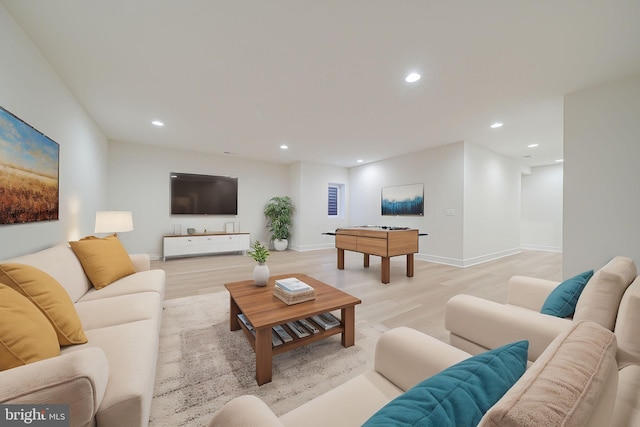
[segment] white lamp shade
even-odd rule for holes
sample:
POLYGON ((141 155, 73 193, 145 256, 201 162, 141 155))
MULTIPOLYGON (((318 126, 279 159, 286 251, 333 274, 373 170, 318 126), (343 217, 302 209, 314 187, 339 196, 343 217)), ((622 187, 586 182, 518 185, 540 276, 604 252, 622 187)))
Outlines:
POLYGON ((94 233, 112 233, 133 231, 132 211, 98 211, 96 213, 95 228, 94 233))

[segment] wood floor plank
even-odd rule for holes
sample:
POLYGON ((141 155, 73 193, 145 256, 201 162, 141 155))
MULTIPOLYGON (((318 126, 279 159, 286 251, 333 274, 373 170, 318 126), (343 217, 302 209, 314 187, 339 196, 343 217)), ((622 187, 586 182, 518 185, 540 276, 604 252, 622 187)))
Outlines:
MULTIPOLYGON (((337 258, 335 248, 304 252, 286 251, 280 252, 272 251, 267 263, 271 274, 304 273, 362 299, 362 304, 356 307, 356 321, 363 320, 384 328, 391 328, 404 325, 422 331, 447 342, 448 334, 444 328, 444 308, 447 300, 456 294, 465 293, 500 302, 505 302, 507 283, 512 275, 531 276, 558 281, 562 280, 562 254, 542 251, 524 251, 518 254, 466 268, 461 268, 415 260, 414 277, 406 277, 405 257, 391 258, 391 282, 387 285, 380 283, 380 258, 372 255, 369 268, 364 268, 361 254, 345 252, 345 270, 338 270, 336 266, 337 258)), ((166 298, 170 299, 225 291, 224 283, 251 279, 255 263, 249 256, 237 254, 173 259, 165 261, 152 261, 152 268, 164 269, 167 278, 166 298)))

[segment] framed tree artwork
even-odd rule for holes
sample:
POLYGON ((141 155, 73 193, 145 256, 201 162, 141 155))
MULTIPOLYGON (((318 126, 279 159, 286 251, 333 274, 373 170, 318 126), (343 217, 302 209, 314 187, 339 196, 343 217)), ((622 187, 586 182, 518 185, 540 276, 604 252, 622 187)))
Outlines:
POLYGON ((0 224, 11 224, 59 220, 59 145, 54 141, 5 109, 0 106, 0 224))
POLYGON ((424 184, 411 184, 409 185, 404 185, 382 188, 381 193, 381 212, 383 216, 396 216, 401 215, 424 216, 424 184))

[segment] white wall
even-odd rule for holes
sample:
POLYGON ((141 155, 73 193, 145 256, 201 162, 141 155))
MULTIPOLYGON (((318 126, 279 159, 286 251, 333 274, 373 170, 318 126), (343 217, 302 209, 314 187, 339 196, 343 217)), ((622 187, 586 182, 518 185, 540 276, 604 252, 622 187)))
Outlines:
POLYGON ((521 166, 513 160, 473 144, 464 143, 464 235, 463 258, 465 266, 520 252, 520 230, 521 166))
POLYGON ((355 225, 385 225, 417 228, 428 236, 420 238, 418 259, 459 266, 466 266, 518 252, 520 248, 520 176, 521 166, 514 161, 473 144, 460 142, 353 168, 350 175, 351 195, 351 211, 350 224, 355 225), (424 182, 425 194, 425 217, 400 216, 396 217, 382 216, 380 212, 380 195, 382 187, 424 182))
POLYGON ((252 239, 269 241, 262 212, 264 204, 274 195, 290 195, 296 207, 290 248, 300 251, 334 247, 334 238, 321 234, 343 226, 369 224, 412 227, 430 235, 420 238, 419 259, 460 266, 470 265, 518 251, 520 242, 520 166, 509 159, 469 143, 457 143, 349 169, 305 162, 285 166, 226 157, 112 141, 109 145, 108 190, 107 209, 134 211, 134 231, 120 234, 120 238, 131 252, 146 252, 157 258, 162 255, 161 236, 173 232, 173 224, 180 223, 184 234, 187 227, 194 227, 198 231, 222 231, 227 221, 239 222, 241 230, 252 233, 252 239), (169 172, 183 172, 239 176, 239 216, 170 216, 169 211, 169 172), (425 194, 425 216, 381 216, 380 197, 382 187, 424 182, 425 194), (347 196, 345 217, 340 219, 327 218, 327 187, 329 183, 344 183, 347 196))
POLYGON ((563 208, 563 164, 535 167, 531 169, 531 174, 522 176, 521 246, 526 249, 562 252, 562 238, 563 226, 562 222, 563 208))
POLYGON ((629 78, 580 91, 566 96, 564 102, 564 197, 563 276, 568 277, 585 270, 600 267, 615 255, 625 255, 640 263, 640 219, 640 194, 638 188, 640 181, 640 74, 629 78))
POLYGON ((67 240, 73 240, 93 232, 96 209, 100 211, 106 200, 106 169, 107 143, 106 139, 54 71, 4 8, 0 4, 0 50, 4 58, 0 63, 0 105, 54 140, 60 145, 59 187, 59 221, 30 223, 17 225, 0 225, 0 259, 5 259, 48 247, 67 240))
POLYGON ((464 143, 455 143, 350 169, 350 225, 382 225, 412 227, 430 235, 420 238, 419 253, 415 258, 457 265, 462 262, 462 246, 463 238, 462 229, 464 160, 464 143), (384 187, 417 183, 424 183, 425 213, 424 217, 402 216, 381 216, 381 189, 384 187), (453 209, 456 215, 446 216, 447 209, 453 209))
POLYGON ((162 234, 172 234, 174 224, 180 224, 184 235, 187 227, 194 227, 197 232, 210 231, 223 231, 226 222, 238 222, 240 231, 251 233, 252 240, 270 241, 263 212, 264 205, 274 195, 290 195, 288 166, 240 159, 229 156, 223 156, 110 141, 109 146, 107 210, 132 210, 134 219, 134 231, 126 233, 119 233, 119 237, 130 252, 144 252, 157 259, 162 255, 162 234), (238 216, 212 215, 208 216, 170 215, 170 172, 177 172, 216 175, 238 176, 238 216))
POLYGON ((306 162, 299 162, 291 166, 291 174, 292 198, 296 207, 296 212, 294 224, 291 248, 297 250, 309 250, 335 247, 335 238, 321 233, 333 231, 337 228, 349 225, 349 172, 347 168, 323 165, 306 162), (345 185, 345 214, 343 218, 328 218, 328 187, 329 183, 345 185))

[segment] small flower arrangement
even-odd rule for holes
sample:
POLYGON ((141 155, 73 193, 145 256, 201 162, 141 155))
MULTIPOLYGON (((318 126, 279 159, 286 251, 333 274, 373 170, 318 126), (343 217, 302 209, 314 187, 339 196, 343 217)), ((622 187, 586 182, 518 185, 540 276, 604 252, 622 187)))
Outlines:
POLYGON ((252 247, 253 251, 250 251, 249 254, 255 261, 261 264, 266 262, 266 260, 270 253, 267 248, 258 241, 255 241, 252 247))

